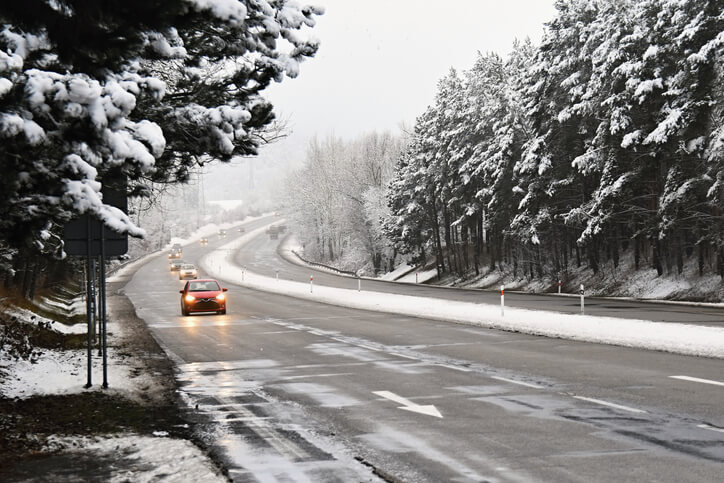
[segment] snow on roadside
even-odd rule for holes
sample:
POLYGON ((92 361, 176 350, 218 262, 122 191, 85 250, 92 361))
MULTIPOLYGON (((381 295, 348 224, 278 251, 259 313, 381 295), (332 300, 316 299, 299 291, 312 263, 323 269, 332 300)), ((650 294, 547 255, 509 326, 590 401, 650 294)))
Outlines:
POLYGON ((386 273, 380 276, 379 279, 389 281, 394 281, 403 276, 413 271, 415 267, 407 264, 406 263, 402 263, 392 271, 386 273))
POLYGON ((1 308, 6 315, 17 317, 22 323, 34 325, 42 324, 48 324, 51 330, 64 334, 81 334, 86 333, 86 324, 79 324, 67 325, 57 321, 43 317, 27 309, 15 306, 5 306, 1 308))
POLYGON ((423 283, 437 277, 437 271, 438 270, 434 269, 427 270, 418 272, 411 272, 401 277, 396 280, 397 282, 412 283, 423 283))
POLYGON ((511 308, 506 308, 505 315, 501 315, 499 306, 376 292, 364 292, 315 285, 312 294, 308 284, 265 277, 243 270, 233 263, 234 251, 264 231, 262 227, 213 251, 201 260, 201 265, 211 276, 246 287, 339 306, 464 323, 485 327, 550 337, 663 351, 689 355, 724 358, 724 328, 682 324, 579 315, 511 308))
POLYGON ((118 483, 131 481, 141 483, 160 481, 169 482, 185 482, 189 481, 210 482, 222 482, 229 481, 220 474, 201 450, 189 441, 165 437, 159 433, 156 437, 127 434, 80 438, 62 437, 51 437, 48 443, 49 449, 81 453, 88 458, 90 452, 100 461, 106 458, 113 460, 114 464, 109 469, 110 475, 106 482, 118 483))

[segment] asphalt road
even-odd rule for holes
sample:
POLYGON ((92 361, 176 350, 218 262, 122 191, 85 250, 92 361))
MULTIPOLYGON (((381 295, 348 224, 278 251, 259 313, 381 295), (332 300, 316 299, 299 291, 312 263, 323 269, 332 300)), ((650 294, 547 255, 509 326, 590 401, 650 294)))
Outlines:
MULTIPOLYGON (((718 481, 724 473, 724 376, 720 360, 529 336, 430 320, 354 310, 260 292, 224 283, 229 288, 228 315, 180 316, 179 302, 181 283, 168 269, 168 260, 159 256, 140 268, 123 289, 178 367, 183 397, 187 402, 190 416, 207 428, 206 440, 230 469, 231 478, 240 481, 718 481)), ((252 270, 268 274, 285 265, 276 255, 274 246, 262 237, 240 250, 239 259, 252 270)), ((184 258, 192 262, 227 240, 210 239, 208 247, 191 246, 184 249, 184 258)), ((540 302, 526 302, 538 307, 556 297, 538 297, 540 302)), ((315 273, 315 283, 327 283, 327 275, 315 273)), ((405 287, 420 296, 430 288, 405 287)), ((248 230, 261 225, 263 220, 251 223, 248 230)), ((483 296, 479 291, 460 296, 483 296)), ((298 271, 308 279, 308 269, 298 271)), ((355 283, 346 279, 335 283, 355 283)))

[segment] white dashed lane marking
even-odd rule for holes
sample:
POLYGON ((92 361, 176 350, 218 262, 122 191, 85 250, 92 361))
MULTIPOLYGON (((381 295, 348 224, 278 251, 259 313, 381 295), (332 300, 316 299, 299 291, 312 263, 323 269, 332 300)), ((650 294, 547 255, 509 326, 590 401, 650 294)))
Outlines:
POLYGON ((724 382, 717 381, 699 378, 681 375, 675 376, 668 376, 671 378, 675 379, 701 383, 720 386, 724 386, 724 382))
POLYGON ((492 379, 496 379, 497 380, 506 382, 523 386, 538 389, 544 389, 541 386, 533 384, 515 380, 510 379, 498 376, 491 376, 492 379))
POLYGON ((576 399, 582 400, 602 405, 635 413, 646 413, 646 411, 639 409, 613 403, 601 400, 579 396, 572 396, 576 399))

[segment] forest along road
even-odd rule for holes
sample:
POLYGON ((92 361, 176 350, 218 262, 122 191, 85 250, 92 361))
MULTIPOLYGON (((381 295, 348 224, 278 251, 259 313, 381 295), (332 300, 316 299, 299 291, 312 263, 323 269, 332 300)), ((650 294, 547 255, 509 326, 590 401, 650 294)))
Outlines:
MULTIPOLYGON (((228 314, 181 316, 179 302, 181 283, 159 256, 138 270, 124 290, 176 364, 189 414, 207 430, 204 439, 229 468, 231 477, 238 481, 598 481, 716 481, 724 470, 724 381, 719 360, 524 335, 431 320, 355 310, 254 291, 228 284, 228 314)), ((210 239, 209 247, 187 246, 183 257, 193 262, 227 241, 210 239)), ((242 248, 241 259, 267 261, 271 255, 253 243, 242 248)))
MULTIPOLYGON (((724 307, 685 305, 590 297, 586 296, 585 301, 585 315, 601 316, 724 327, 724 307)), ((249 271, 269 277, 275 277, 278 270, 279 279, 308 283, 310 275, 314 275, 314 284, 319 285, 357 290, 358 282, 356 278, 343 276, 292 263, 285 259, 277 252, 279 240, 269 240, 267 236, 261 235, 251 240, 237 255, 235 261, 238 265, 247 267, 249 271)), ((362 279, 361 286, 364 291, 391 293, 495 305, 500 305, 500 292, 495 290, 456 289, 419 284, 400 283, 362 279)), ((567 313, 580 313, 580 297, 529 294, 505 290, 505 306, 534 310, 540 310, 567 313)))

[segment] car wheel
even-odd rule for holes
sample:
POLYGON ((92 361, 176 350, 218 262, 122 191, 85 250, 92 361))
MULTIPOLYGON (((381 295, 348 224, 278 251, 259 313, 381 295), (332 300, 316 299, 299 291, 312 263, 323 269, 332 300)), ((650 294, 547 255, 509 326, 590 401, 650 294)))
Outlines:
POLYGON ((181 312, 183 316, 187 316, 190 314, 182 304, 181 311, 181 312))
POLYGON ((220 310, 217 312, 221 315, 225 315, 226 313, 226 309, 222 309, 224 310, 220 310))

